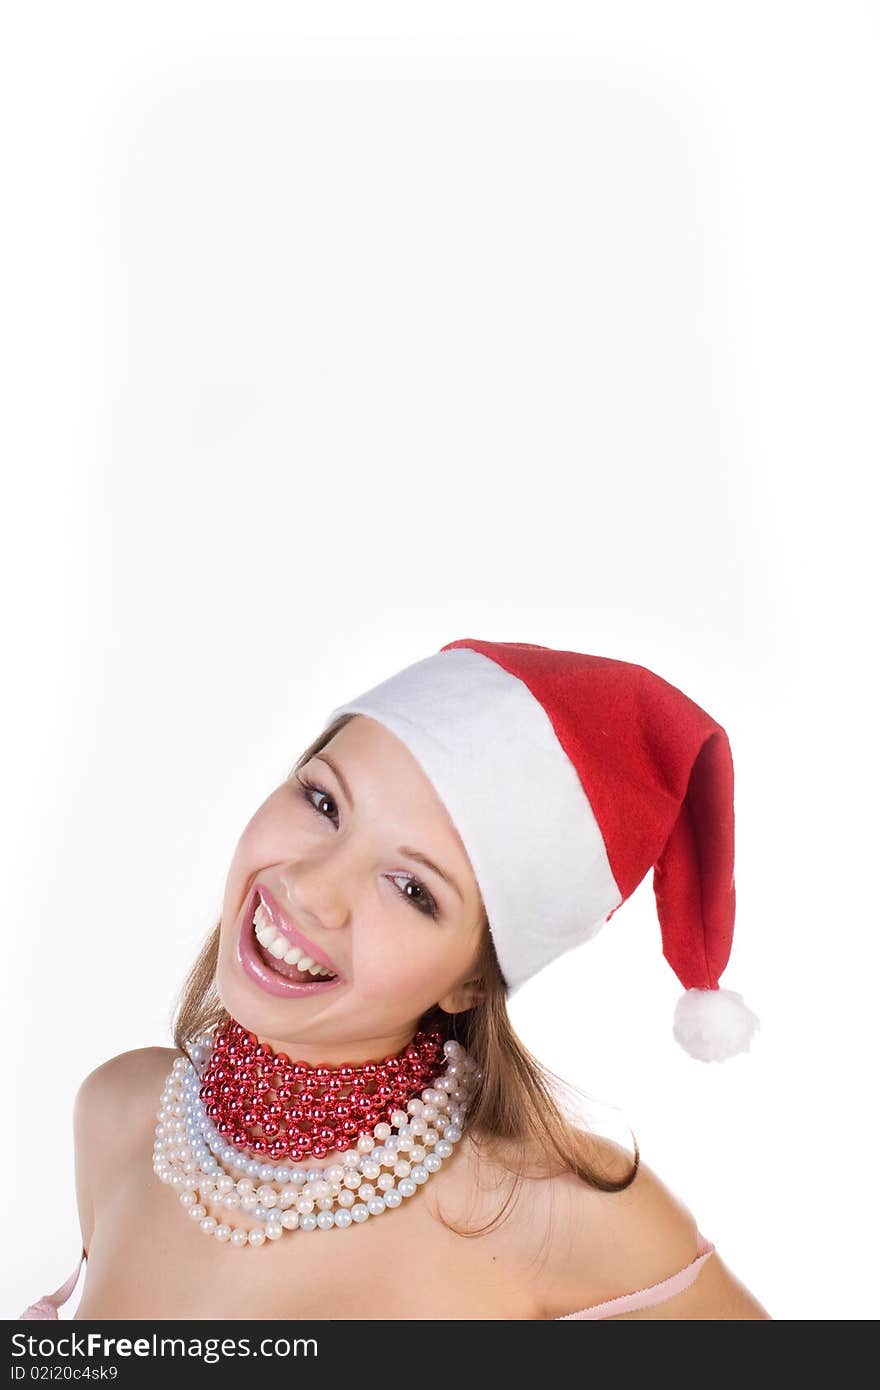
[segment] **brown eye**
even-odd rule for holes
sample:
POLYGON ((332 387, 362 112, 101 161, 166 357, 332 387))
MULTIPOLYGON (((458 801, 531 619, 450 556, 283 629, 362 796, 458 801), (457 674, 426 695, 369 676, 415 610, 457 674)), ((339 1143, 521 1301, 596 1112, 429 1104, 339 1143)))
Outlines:
POLYGON ((437 918, 439 911, 436 901, 420 881, 412 877, 407 877, 404 881, 405 885, 403 889, 397 888, 401 895, 413 904, 422 914, 437 918), (414 888, 418 890, 419 898, 408 895, 407 888, 414 888))
POLYGON ((324 815, 323 811, 313 799, 314 795, 320 797, 321 802, 328 802, 335 807, 335 800, 320 788, 299 778, 296 778, 304 799, 308 805, 320 815, 324 815))

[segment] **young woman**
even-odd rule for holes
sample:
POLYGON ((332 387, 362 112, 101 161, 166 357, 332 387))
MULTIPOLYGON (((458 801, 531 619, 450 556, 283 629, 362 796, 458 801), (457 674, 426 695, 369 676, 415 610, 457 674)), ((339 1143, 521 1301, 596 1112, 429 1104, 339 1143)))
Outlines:
MULTIPOLYGON (((331 713, 323 731, 249 821, 234 851, 220 920, 196 961, 177 1006, 173 1048, 147 1047, 113 1057, 85 1078, 75 1100, 76 1184, 87 1273, 76 1319, 524 1319, 594 1318, 765 1319, 770 1316, 725 1265, 686 1207, 640 1157, 566 1119, 552 1079, 513 1033, 506 1001, 537 969, 595 934, 652 868, 666 956, 686 988, 676 1013, 675 1036, 694 1057, 716 1061, 747 1049, 758 1022, 739 996, 717 985, 730 951, 733 924, 732 769, 725 731, 682 693, 639 665, 525 644, 460 639, 331 713)), ((80 1264, 65 1285, 21 1316, 52 1317, 76 1284, 80 1264)))

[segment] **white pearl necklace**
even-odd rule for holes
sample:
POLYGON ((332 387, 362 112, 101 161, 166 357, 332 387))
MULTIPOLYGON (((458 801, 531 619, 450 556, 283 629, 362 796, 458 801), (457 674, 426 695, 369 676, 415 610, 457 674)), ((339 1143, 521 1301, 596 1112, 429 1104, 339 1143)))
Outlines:
POLYGON ((192 1047, 195 1066, 185 1057, 176 1057, 165 1083, 155 1129, 153 1168, 161 1180, 179 1190, 179 1201, 202 1232, 236 1248, 261 1245, 267 1240, 278 1240, 285 1231, 347 1227, 401 1206, 449 1158, 461 1137, 469 1103, 483 1072, 455 1039, 444 1042, 447 1068, 402 1109, 392 1112, 392 1123, 380 1122, 335 1164, 316 1169, 257 1160, 227 1143, 208 1116, 199 1095, 202 1071, 211 1055, 219 1022, 192 1047), (204 1203, 215 1199, 231 1214, 238 1209, 263 1223, 249 1230, 209 1216, 204 1203))

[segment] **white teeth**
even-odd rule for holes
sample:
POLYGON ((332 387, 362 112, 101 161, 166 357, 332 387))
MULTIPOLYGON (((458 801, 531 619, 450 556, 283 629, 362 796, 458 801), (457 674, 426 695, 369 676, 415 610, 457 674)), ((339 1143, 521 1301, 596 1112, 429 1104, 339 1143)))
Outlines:
POLYGON ((260 943, 272 956, 289 964, 295 964, 302 973, 329 978, 335 978, 332 972, 317 963, 299 947, 291 944, 287 938, 275 928, 260 901, 254 915, 253 922, 256 937, 260 943))

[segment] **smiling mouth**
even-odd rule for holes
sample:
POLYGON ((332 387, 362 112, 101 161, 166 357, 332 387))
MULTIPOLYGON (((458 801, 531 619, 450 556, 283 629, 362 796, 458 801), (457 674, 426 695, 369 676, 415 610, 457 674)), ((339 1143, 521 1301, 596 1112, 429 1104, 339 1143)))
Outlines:
POLYGON ((257 906, 249 927, 253 946, 258 956, 267 967, 283 977, 303 985, 330 983, 339 977, 316 962, 303 949, 292 944, 271 922, 258 895, 257 906))

